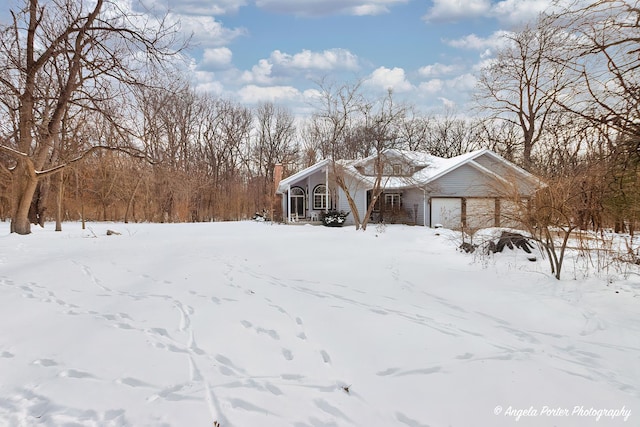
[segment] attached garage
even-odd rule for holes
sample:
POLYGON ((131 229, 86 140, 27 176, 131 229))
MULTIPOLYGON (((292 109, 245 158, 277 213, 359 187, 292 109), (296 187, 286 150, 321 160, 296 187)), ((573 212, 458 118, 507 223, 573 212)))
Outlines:
POLYGON ((460 229, 463 222, 467 228, 476 229, 494 227, 496 220, 496 198, 454 198, 456 197, 441 198, 435 197, 431 199, 431 226, 441 225, 446 228, 455 229, 460 229))
POLYGON ((469 229, 478 229, 487 228, 495 226, 495 222, 496 198, 466 198, 466 224, 469 229))
POLYGON ((502 199, 500 202, 500 212, 499 225, 502 227, 518 228, 522 226, 520 219, 522 213, 519 204, 509 200, 502 199))
POLYGON ((431 226, 434 227, 440 225, 445 228, 456 229, 460 228, 462 220, 462 198, 431 198, 431 226))

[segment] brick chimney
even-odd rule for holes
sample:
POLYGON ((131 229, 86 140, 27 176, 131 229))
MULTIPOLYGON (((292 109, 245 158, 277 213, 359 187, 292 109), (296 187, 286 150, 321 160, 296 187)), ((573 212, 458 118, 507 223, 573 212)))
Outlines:
POLYGON ((273 177, 274 177, 274 196, 276 191, 283 176, 283 165, 279 163, 275 165, 273 177))

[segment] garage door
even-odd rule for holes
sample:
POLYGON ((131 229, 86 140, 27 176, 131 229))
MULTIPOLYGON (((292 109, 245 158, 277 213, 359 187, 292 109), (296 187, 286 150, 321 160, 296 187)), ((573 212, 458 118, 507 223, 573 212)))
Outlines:
POLYGON ((500 202, 500 227, 521 228, 522 224, 520 221, 521 211, 523 210, 519 203, 513 201, 501 199, 500 202))
POLYGON ((446 228, 455 229, 459 229, 461 226, 461 198, 431 198, 431 226, 435 227, 439 225, 446 228))
POLYGON ((466 223, 469 229, 479 229, 493 227, 495 224, 495 199, 491 198, 467 198, 466 203, 466 223))

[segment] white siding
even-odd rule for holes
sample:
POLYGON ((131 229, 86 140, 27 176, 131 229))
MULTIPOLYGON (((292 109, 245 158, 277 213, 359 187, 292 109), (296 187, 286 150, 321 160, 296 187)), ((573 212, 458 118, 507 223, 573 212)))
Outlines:
POLYGON ((500 183, 499 185, 500 193, 507 196, 513 196, 509 193, 514 193, 514 190, 521 195, 527 195, 532 194, 536 190, 535 186, 522 172, 517 169, 508 166, 487 154, 485 154, 473 160, 509 182, 509 184, 500 183))
POLYGON ((485 197, 494 195, 498 193, 498 189, 494 178, 469 165, 462 165, 462 166, 439 178, 429 185, 429 189, 432 197, 444 196, 457 197, 485 197))
POLYGON ((403 203, 403 207, 407 213, 409 219, 410 217, 411 222, 417 225, 424 225, 424 192, 420 189, 410 189, 402 191, 403 203))
MULTIPOLYGON (((347 198, 345 194, 342 189, 339 189, 338 194, 338 199, 337 210, 346 212, 350 212, 345 222, 345 225, 354 225, 354 215, 350 206, 347 198)), ((363 190, 356 190, 350 193, 356 204, 360 216, 360 220, 362 221, 362 217, 366 212, 366 192, 363 190)))

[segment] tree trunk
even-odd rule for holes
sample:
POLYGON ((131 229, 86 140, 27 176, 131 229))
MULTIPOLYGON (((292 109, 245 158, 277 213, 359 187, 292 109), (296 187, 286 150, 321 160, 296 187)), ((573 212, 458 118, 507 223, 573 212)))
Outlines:
POLYGON ((13 194, 12 198, 13 204, 10 231, 22 235, 30 234, 31 230, 31 224, 29 220, 29 210, 38 184, 38 180, 33 169, 28 162, 24 160, 19 160, 13 172, 13 194))
POLYGON ((50 182, 48 177, 39 180, 33 197, 32 198, 29 214, 28 216, 31 224, 38 225, 44 228, 46 217, 47 205, 46 205, 50 188, 50 182))
POLYGON ((55 231, 62 231, 62 220, 63 214, 62 209, 64 193, 64 172, 60 171, 58 176, 59 176, 57 192, 56 209, 56 219, 55 217, 56 222, 55 231))
POLYGON ((128 201, 128 202, 124 217, 124 223, 128 223, 129 217, 129 212, 131 211, 134 201, 136 193, 139 187, 142 180, 143 175, 141 174, 138 178, 136 184, 128 201))

